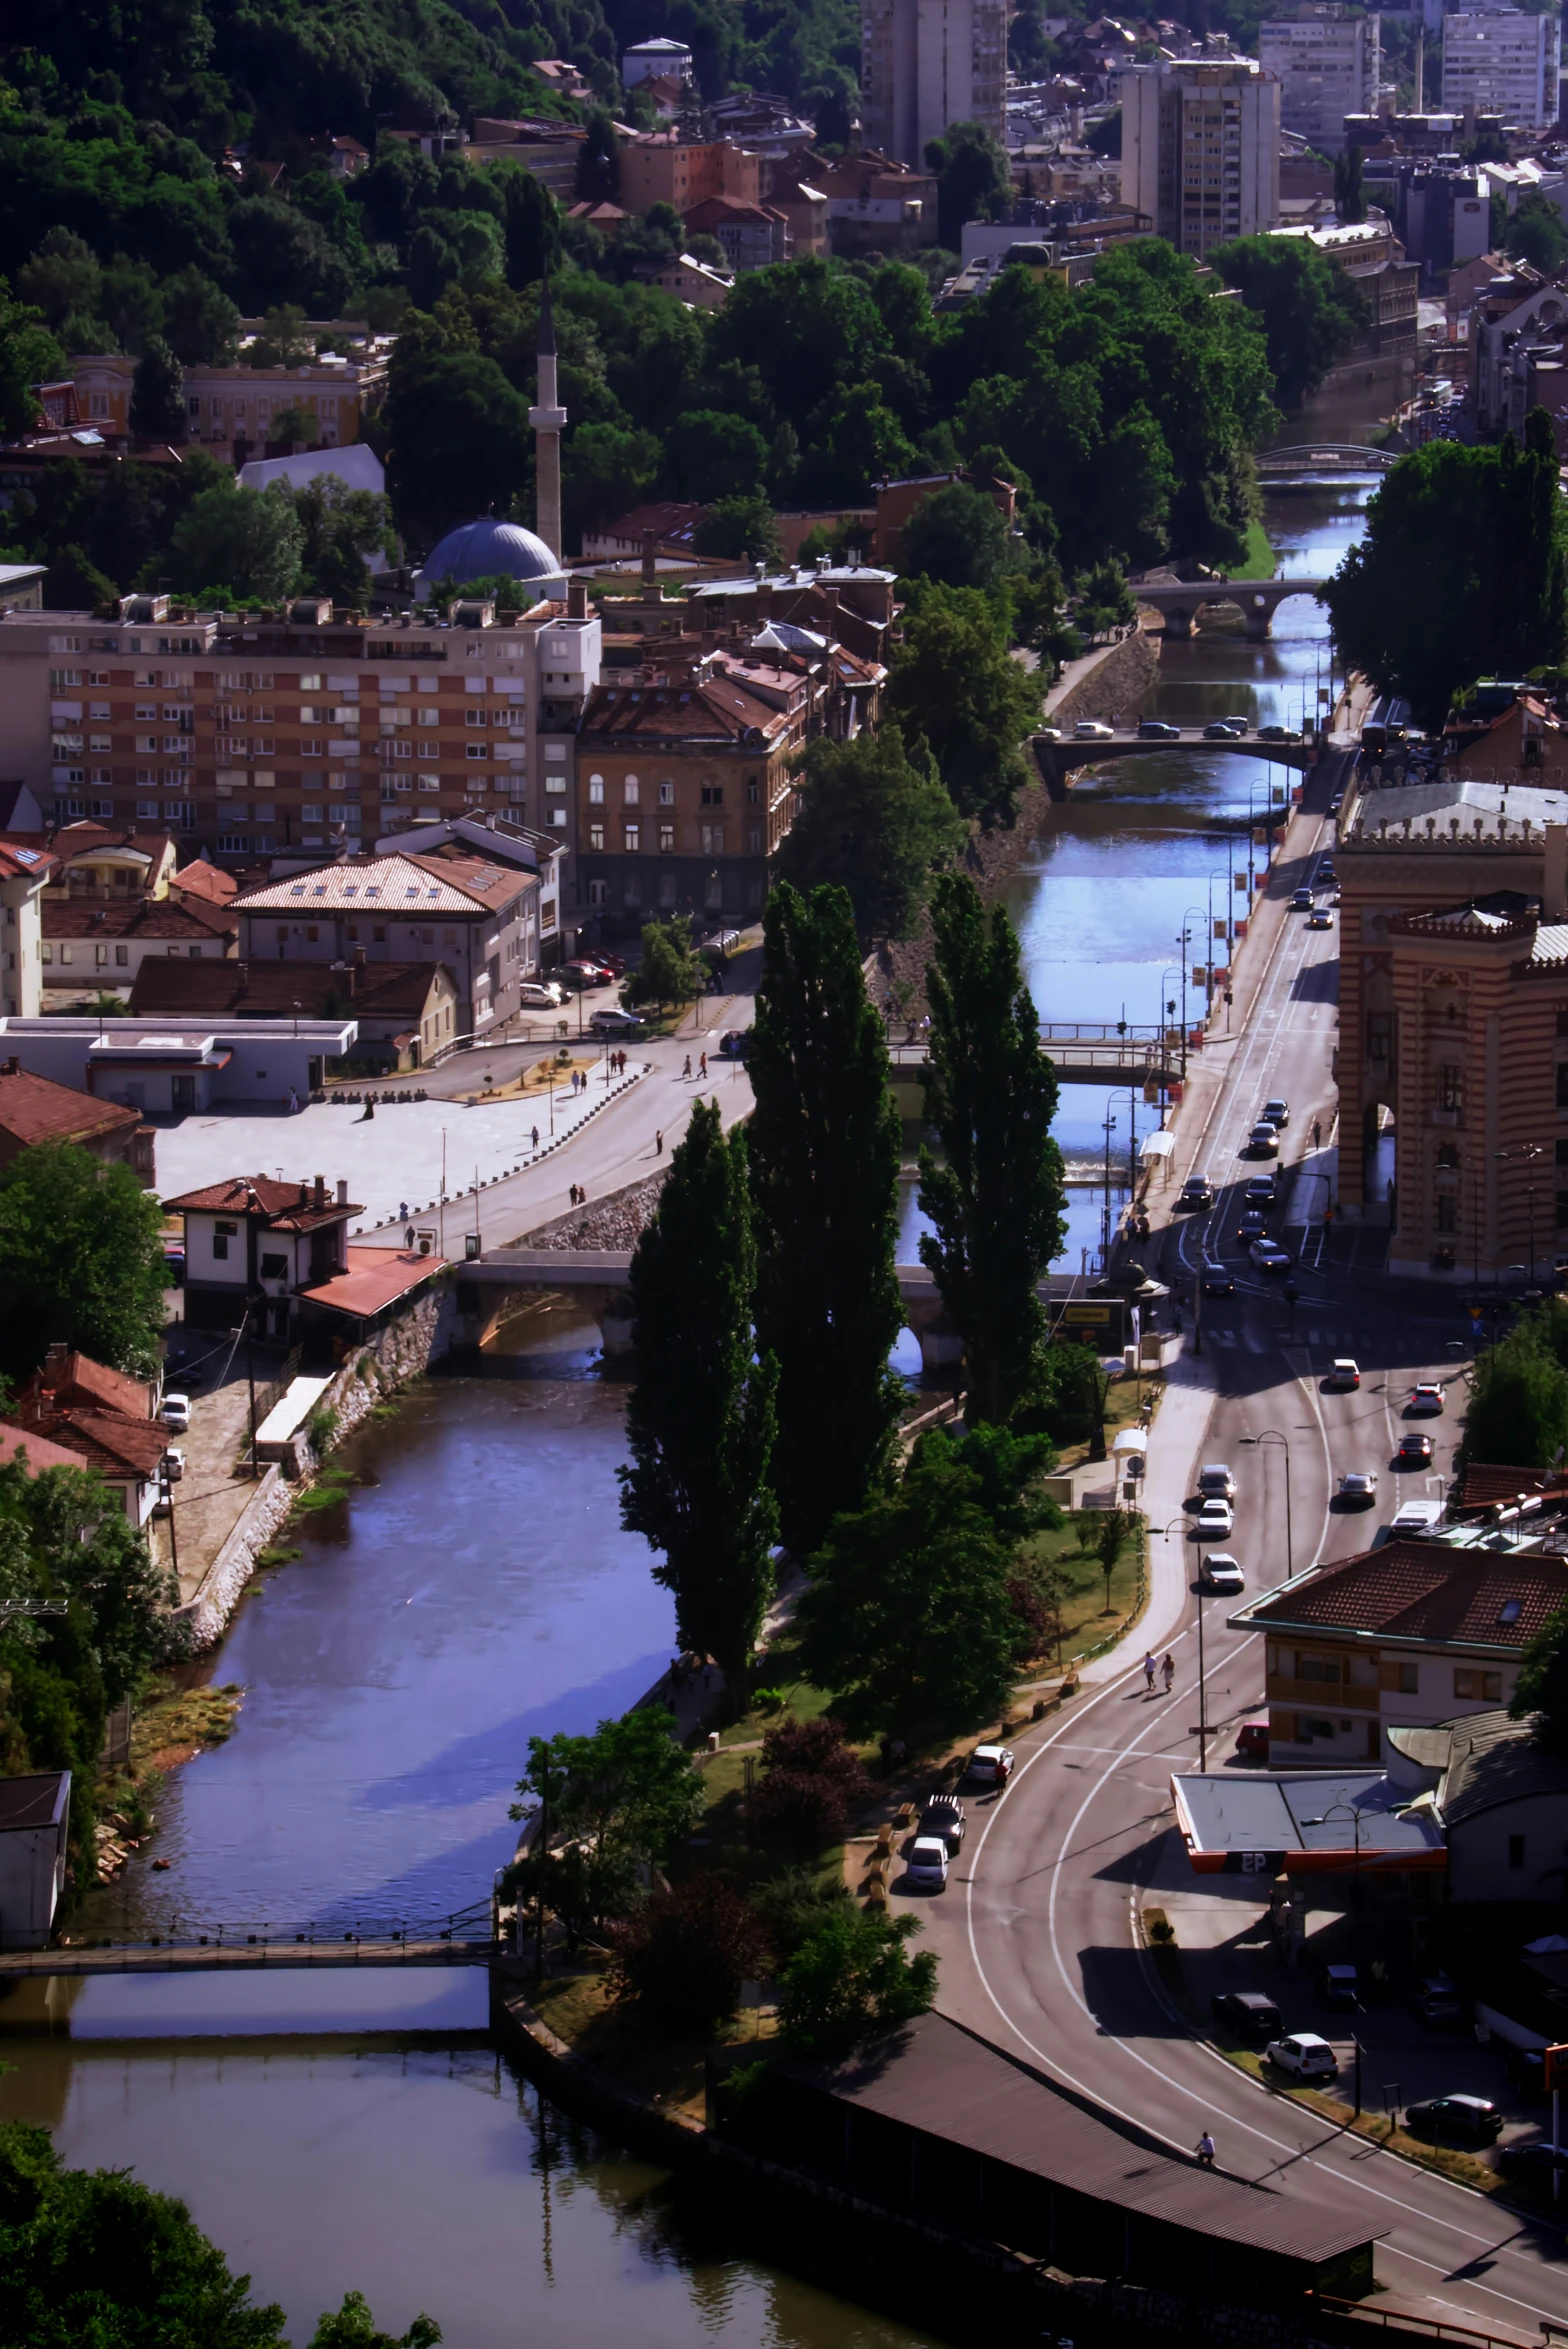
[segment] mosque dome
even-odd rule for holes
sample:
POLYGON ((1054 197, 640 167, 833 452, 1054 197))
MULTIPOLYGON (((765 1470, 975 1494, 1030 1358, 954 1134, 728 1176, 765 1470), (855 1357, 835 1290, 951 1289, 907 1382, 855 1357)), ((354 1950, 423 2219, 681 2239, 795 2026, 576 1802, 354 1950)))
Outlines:
POLYGON ((434 580, 450 579, 460 584, 480 577, 507 576, 520 581, 536 581, 560 576, 560 561, 537 535, 516 524, 486 517, 455 528, 442 538, 423 565, 424 578, 434 580))

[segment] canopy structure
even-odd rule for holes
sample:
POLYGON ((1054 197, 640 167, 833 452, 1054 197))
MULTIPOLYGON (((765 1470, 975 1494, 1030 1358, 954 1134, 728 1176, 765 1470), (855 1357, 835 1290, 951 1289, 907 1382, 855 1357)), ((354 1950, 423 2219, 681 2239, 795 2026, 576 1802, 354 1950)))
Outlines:
POLYGON ((1274 1875, 1366 1870, 1443 1870, 1448 1862, 1443 1831, 1428 1808, 1411 1807, 1411 1789, 1397 1786, 1379 1770, 1360 1771, 1187 1773, 1170 1778, 1178 1825, 1194 1872, 1274 1875))
POLYGON ((1114 1439, 1112 1450, 1115 1455, 1146 1455, 1148 1446, 1148 1431, 1142 1428, 1128 1427, 1121 1430, 1114 1439))
POLYGON ((1159 1160, 1169 1158, 1174 1152, 1176 1145, 1175 1133, 1165 1129, 1159 1129, 1143 1137, 1139 1145, 1140 1157, 1147 1160, 1159 1160))

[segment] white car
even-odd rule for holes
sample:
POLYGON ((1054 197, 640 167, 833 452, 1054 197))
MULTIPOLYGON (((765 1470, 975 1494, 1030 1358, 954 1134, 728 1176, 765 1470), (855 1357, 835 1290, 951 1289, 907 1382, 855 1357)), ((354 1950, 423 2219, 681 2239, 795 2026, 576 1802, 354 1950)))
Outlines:
POLYGON ((167 1482, 171 1483, 182 1480, 185 1470, 185 1454, 181 1449, 171 1448, 165 1451, 161 1465, 162 1475, 167 1482))
POLYGON ((946 1841, 940 1836, 919 1836, 913 1843, 906 1862, 906 1880, 910 1886, 943 1890, 947 1881, 949 1857, 946 1841))
POLYGON ((172 1432, 181 1433, 188 1431, 190 1424, 190 1401, 188 1395, 180 1392, 167 1392, 164 1397, 160 1416, 165 1427, 172 1432))
POLYGON ((1260 1238, 1252 1242, 1249 1251, 1251 1261, 1257 1269, 1267 1272, 1275 1272, 1287 1270, 1291 1261, 1287 1251, 1272 1239, 1260 1238))
POLYGON ((1238 1594, 1244 1590, 1244 1576, 1238 1560, 1227 1553, 1210 1552, 1206 1555, 1202 1568, 1202 1579, 1209 1589, 1229 1595, 1238 1594))
POLYGON ((1445 1397, 1443 1386, 1434 1382, 1423 1382, 1414 1386, 1407 1406, 1408 1410, 1440 1414, 1444 1411, 1445 1397))
POLYGON ((1012 1771, 1014 1759, 1012 1751, 1000 1745, 984 1744, 973 1750, 967 1765, 967 1774, 972 1780, 1003 1784, 1012 1771))
POLYGON ((1328 1383, 1337 1390, 1346 1391, 1360 1389, 1360 1375, 1358 1363, 1354 1358, 1342 1357, 1333 1360, 1328 1383))
POLYGON ((589 1022, 589 1029, 595 1036, 634 1038, 644 1034, 644 1024, 635 1014, 615 1008, 606 1008, 593 1012, 589 1022))
POLYGON ((1197 1515, 1195 1531, 1201 1541, 1230 1535, 1234 1522, 1234 1512, 1229 1500, 1216 1495, 1204 1499, 1197 1515))
POLYGON ((556 982, 522 982, 519 988, 519 1001, 522 1008, 553 1009, 559 1007, 563 999, 562 992, 556 982))
POLYGON ((1074 726, 1074 738, 1080 740, 1109 740, 1114 738, 1114 729, 1104 722, 1092 720, 1081 720, 1074 726))
POLYGON ((1376 1472, 1348 1472, 1340 1477, 1338 1488, 1339 1497, 1344 1501, 1369 1506, 1376 1501, 1378 1482, 1376 1472))
POLYGON ((1317 2033, 1299 2032, 1269 2044, 1266 2051, 1269 2062, 1277 2068, 1299 2079, 1333 2079, 1337 2077, 1338 2065, 1332 2046, 1317 2033))

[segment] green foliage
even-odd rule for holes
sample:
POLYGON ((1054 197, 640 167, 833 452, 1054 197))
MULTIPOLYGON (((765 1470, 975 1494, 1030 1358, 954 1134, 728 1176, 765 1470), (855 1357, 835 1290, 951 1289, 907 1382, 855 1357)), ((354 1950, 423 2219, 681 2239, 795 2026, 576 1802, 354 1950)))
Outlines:
POLYGON ((156 1196, 145 1192, 128 1166, 104 1166, 87 1151, 70 1144, 43 1144, 25 1150, 0 1171, 0 1260, 6 1267, 0 1290, 0 1374, 23 1378, 40 1365, 49 1343, 60 1341, 114 1367, 148 1377, 156 1367, 166 1274, 162 1252, 162 1213, 156 1196))
POLYGON ((906 740, 927 745, 957 809, 989 825, 1014 821, 1018 794, 1029 778, 1020 744, 1039 719, 1042 686, 1039 677, 1011 658, 1008 643, 1009 608, 974 589, 921 584, 908 598, 902 640, 893 655, 887 701, 888 715, 902 726, 906 740))
POLYGON ((934 1228, 920 1238, 921 1259, 933 1273, 947 1312, 965 1339, 970 1418, 1004 1422, 1029 1390, 1045 1332, 1036 1284, 1062 1246, 1065 1229, 1063 1160, 1050 1132, 1059 1093, 1054 1068, 1040 1050, 1035 1008, 1020 975, 1017 939, 1004 907, 985 909, 968 875, 943 875, 933 896, 936 959, 927 972, 932 1021, 925 1113, 941 1144, 942 1160, 922 1149, 920 1204, 934 1228))
POLYGON ((1360 147, 1352 146, 1334 158, 1334 189, 1336 212, 1340 221, 1348 225, 1364 223, 1367 206, 1363 183, 1363 159, 1360 147))
POLYGON ((1561 659, 1568 641, 1568 588, 1564 582, 1568 535, 1547 422, 1520 452, 1509 435, 1496 447, 1436 442, 1399 460, 1367 507, 1365 531, 1323 593, 1342 655, 1379 689, 1407 697, 1419 726, 1439 729, 1455 697, 1482 675, 1518 676, 1561 659))
POLYGON ((754 494, 732 494, 718 498, 693 535, 694 550, 701 555, 736 561, 764 561, 772 570, 782 562, 782 550, 772 509, 765 497, 754 494))
POLYGON ((128 419, 132 433, 151 440, 176 443, 184 440, 186 420, 183 372, 171 349, 160 337, 152 339, 134 371, 128 419))
MULTIPOLYGON (((328 474, 289 489, 295 519, 301 531, 300 570, 302 583, 341 606, 364 608, 369 600, 370 577, 365 558, 374 552, 391 553, 393 541, 388 500, 373 492, 350 489, 336 474, 328 474)), ((504 587, 513 589, 516 583, 507 580, 504 587)), ((463 592, 472 595, 472 583, 463 592)))
POLYGON ((1526 1647, 1508 1711, 1514 1719, 1534 1719, 1537 1740, 1556 1753, 1568 1753, 1568 1604, 1554 1610, 1526 1647))
POLYGON ((1366 305, 1352 280, 1306 239, 1259 235, 1214 248, 1208 259, 1229 286, 1240 289, 1246 307, 1261 323, 1280 405, 1292 409, 1317 390, 1331 368, 1345 352, 1366 315, 1366 305))
POLYGON ((681 1645, 720 1664, 732 1704, 740 1697, 775 1580, 771 1555, 777 1520, 770 1485, 777 1372, 771 1358, 754 1359, 750 1312, 756 1265, 743 1128, 724 1136, 718 1103, 699 1101, 630 1266, 636 1380, 626 1415, 632 1463, 621 1470, 623 1523, 661 1553, 654 1577, 673 1592, 681 1645))
POLYGON ((792 2054, 827 2057, 841 2055, 866 2037, 906 2022, 931 2008, 936 1995, 937 1961, 929 1951, 911 1959, 906 1944, 922 1930, 918 1918, 839 1907, 808 1932, 782 1972, 779 2011, 782 2033, 792 2054))
POLYGON ((376 2327, 370 2306, 359 2291, 348 2292, 339 2311, 322 2313, 308 2349, 437 2349, 444 2336, 433 2320, 421 2313, 401 2336, 395 2337, 376 2327))
POLYGON ((958 245, 965 222, 972 220, 1005 220, 1012 206, 1012 190, 1007 155, 994 136, 975 121, 953 123, 943 138, 928 143, 925 154, 926 167, 936 173, 938 189, 938 239, 944 245, 958 245))
POLYGON ((532 453, 526 401, 513 387, 495 360, 473 351, 428 352, 393 367, 385 409, 389 446, 386 460, 388 487, 396 513, 433 536, 455 521, 470 518, 525 492, 532 479, 532 453))
POLYGON ((30 387, 33 382, 59 377, 65 370, 65 354, 36 308, 10 300, 0 279, 0 438, 17 438, 31 430, 41 418, 42 411, 30 387))
POLYGON ((1568 1312, 1556 1303, 1522 1317, 1497 1343, 1478 1352, 1457 1463, 1479 1462, 1541 1470, 1562 1456, 1568 1436, 1568 1312))
POLYGON ((816 1556, 795 1618, 804 1668, 815 1684, 831 1690, 846 1719, 858 1730, 898 1732, 917 1745, 930 1735, 954 1734, 995 1718, 1008 1702, 1020 1628, 1007 1594, 1013 1546, 992 1520, 981 1480, 949 1442, 926 1437, 918 1444, 899 1487, 867 1508, 839 1517, 816 1556))
POLYGON ((194 595, 221 585, 231 588, 236 595, 274 601, 288 594, 298 576, 305 535, 287 484, 274 484, 259 492, 232 484, 203 491, 183 513, 172 535, 169 560, 177 592, 194 595))
POLYGON ((918 504, 903 532, 901 567, 907 575, 922 576, 950 587, 997 591, 1009 567, 1011 550, 1006 524, 993 499, 967 483, 953 482, 918 504))
POLYGON ((578 200, 589 203, 616 202, 620 191, 619 142, 612 113, 605 109, 596 109, 588 116, 585 141, 578 152, 575 170, 575 194, 578 200))
POLYGON ((820 737, 807 744, 797 759, 797 814, 776 858, 778 877, 804 892, 835 883, 848 894, 859 939, 908 937, 925 902, 935 868, 961 848, 965 829, 927 751, 918 745, 911 755, 897 722, 888 719, 876 731, 866 729, 846 743, 820 737))
POLYGON ((810 1865, 791 1866, 757 1890, 755 1904, 768 1924, 779 1960, 787 1961, 822 1921, 849 1912, 852 1897, 837 1866, 829 1877, 820 1876, 810 1865))
POLYGON ((678 914, 665 921, 651 921, 642 927, 639 963, 628 975, 622 991, 624 1001, 630 1006, 682 1004, 696 999, 706 987, 706 971, 702 961, 693 948, 690 917, 678 914))
POLYGON ((1568 256, 1568 231, 1555 205, 1539 190, 1532 190, 1523 195, 1514 211, 1506 219, 1501 239, 1502 250, 1511 258, 1523 261, 1549 276, 1557 271, 1568 256))
POLYGON ((748 1066, 756 1104, 747 1138, 757 1237, 755 1320, 758 1349, 777 1364, 777 1431, 774 1470, 783 1539, 799 1555, 813 1550, 837 1512, 859 1506, 884 1478, 898 1410, 898 1387, 887 1360, 902 1320, 895 1270, 901 1135, 889 1089, 883 1028, 866 994, 852 909, 844 890, 821 886, 806 900, 784 881, 771 894, 764 916, 764 960, 748 1066))
POLYGON ((1107 560, 1090 567, 1075 583, 1078 600, 1076 619, 1079 630, 1091 640, 1110 633, 1113 628, 1129 625, 1135 616, 1135 602, 1123 573, 1113 561, 1107 560))
POLYGON ((609 1983, 613 1998, 636 2001, 667 2025, 680 2030, 704 2031, 735 2011, 744 1982, 762 1980, 771 1965, 772 1945, 766 1923, 744 1891, 722 1873, 705 1873, 657 1891, 628 1918, 612 1927, 609 1983))
POLYGON ((667 1857, 688 1835, 702 1807, 702 1782, 693 1760, 676 1741, 673 1715, 645 1706, 618 1719, 602 1721, 591 1735, 532 1737, 511 1817, 522 1820, 541 1806, 547 1809, 550 1850, 546 1857, 542 1834, 517 1874, 522 1890, 537 1896, 542 1880, 546 1905, 561 1914, 574 1932, 596 1927, 636 1905, 640 1873, 667 1857))

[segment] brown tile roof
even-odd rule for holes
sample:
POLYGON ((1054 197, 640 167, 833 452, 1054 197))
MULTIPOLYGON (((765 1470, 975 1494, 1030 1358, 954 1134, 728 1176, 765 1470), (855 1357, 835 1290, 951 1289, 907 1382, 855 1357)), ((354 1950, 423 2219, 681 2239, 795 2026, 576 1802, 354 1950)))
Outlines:
POLYGON ((47 940, 74 940, 87 939, 208 941, 238 934, 239 917, 227 908, 204 902, 187 905, 172 897, 150 900, 139 898, 101 903, 89 897, 74 898, 45 894, 41 909, 42 936, 47 940))
POLYGON ((417 1022, 425 1010, 441 964, 436 961, 369 963, 362 967, 234 960, 196 960, 171 957, 145 959, 132 983, 130 1005, 133 1015, 187 1017, 287 1017, 298 1006, 302 1017, 345 1016, 407 1017, 417 1022))
POLYGON ((163 832, 140 833, 132 827, 112 827, 84 820, 41 834, 14 834, 10 837, 24 845, 51 852, 62 866, 109 848, 128 848, 147 857, 155 871, 173 846, 172 836, 163 832))
POLYGON ((224 905, 236 894, 239 884, 233 874, 198 858, 171 875, 170 888, 189 898, 199 898, 224 905))
POLYGON ((43 1398, 49 1398, 48 1407, 79 1406, 91 1409, 107 1409, 145 1421, 149 1416, 150 1391, 146 1383, 93 1360, 76 1350, 60 1345, 50 1347, 43 1366, 18 1390, 18 1417, 31 1417, 31 1406, 43 1406, 43 1398))
POLYGON ((1391 1540, 1379 1549, 1314 1570, 1246 1611, 1248 1621, 1260 1628, 1360 1632, 1386 1638, 1521 1651, 1568 1594, 1568 1558, 1536 1552, 1456 1551, 1438 1543, 1391 1540), (1507 1624, 1499 1619, 1509 1601, 1519 1601, 1519 1616, 1507 1624))
POLYGON ((759 734, 765 746, 787 728, 787 715, 768 706, 725 678, 716 676, 701 684, 645 687, 602 687, 595 692, 579 728, 581 736, 673 741, 685 739, 737 748, 748 747, 747 736, 759 734))
POLYGON ((1450 1506, 1468 1512, 1540 1495, 1568 1492, 1568 1473, 1476 1462, 1466 1464, 1458 1494, 1450 1496, 1450 1506))
POLYGON ((346 1250, 347 1269, 301 1294, 311 1303, 366 1320, 443 1269, 447 1261, 440 1256, 349 1245, 346 1250))
POLYGON ((0 1422, 0 1461, 8 1464, 19 1457, 28 1473, 41 1474, 50 1469, 63 1467, 81 1470, 91 1465, 83 1452, 69 1448, 40 1433, 36 1428, 23 1429, 13 1424, 0 1422))
POLYGON ((0 1064, 0 1132, 22 1147, 51 1142, 84 1142, 133 1131, 141 1121, 141 1113, 116 1103, 97 1100, 85 1093, 21 1069, 13 1058, 0 1064))
POLYGON ((312 1185, 274 1180, 259 1174, 253 1177, 238 1176, 162 1201, 166 1212, 205 1212, 258 1218, 274 1228, 304 1233, 364 1212, 362 1203, 339 1205, 329 1191, 324 1207, 314 1207, 312 1185))
POLYGON ((0 878, 13 879, 22 877, 39 878, 54 868, 55 858, 25 835, 0 838, 0 878))
POLYGON ((36 1433, 78 1455, 81 1461, 110 1476, 122 1477, 128 1472, 142 1478, 154 1476, 170 1442, 167 1430, 146 1418, 134 1418, 122 1412, 71 1407, 30 1416, 25 1427, 9 1422, 0 1431, 0 1442, 9 1441, 13 1424, 29 1444, 36 1433))

